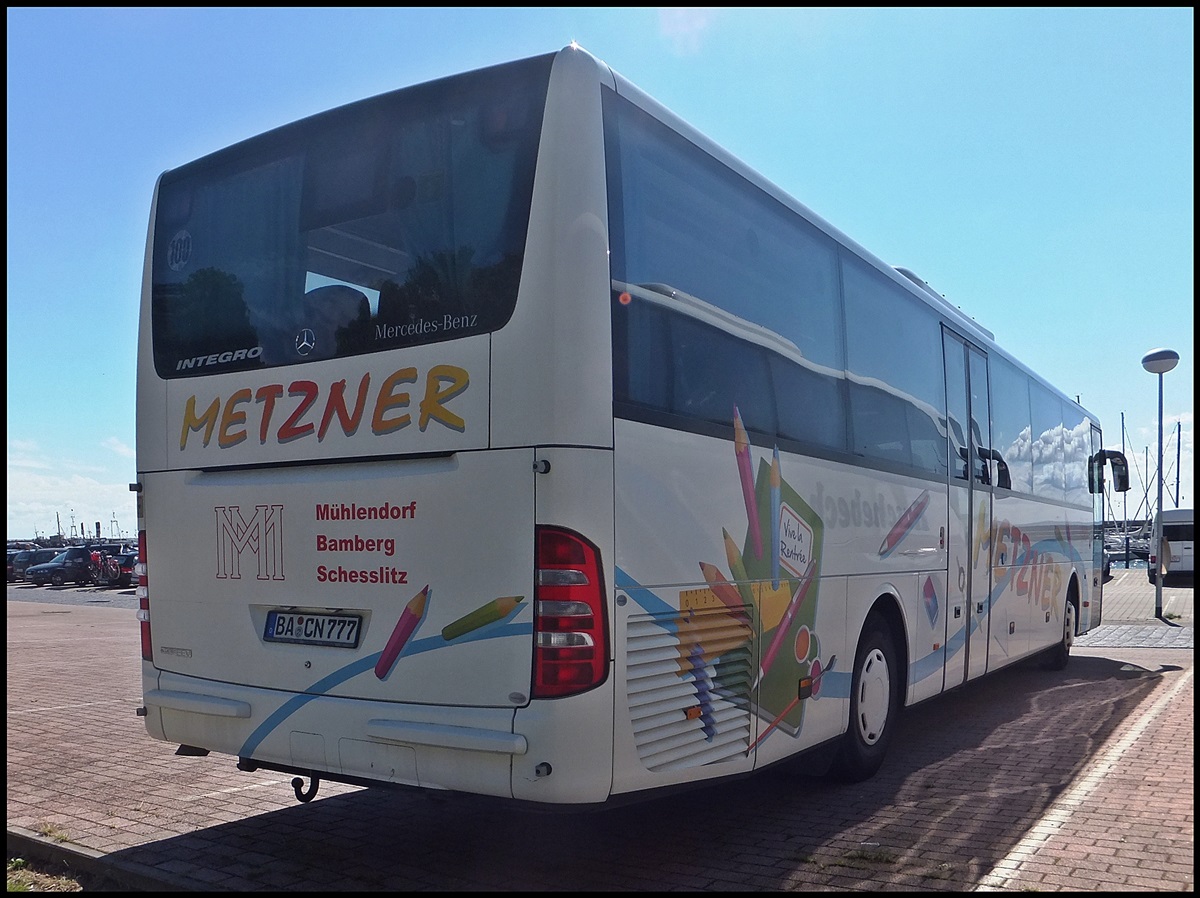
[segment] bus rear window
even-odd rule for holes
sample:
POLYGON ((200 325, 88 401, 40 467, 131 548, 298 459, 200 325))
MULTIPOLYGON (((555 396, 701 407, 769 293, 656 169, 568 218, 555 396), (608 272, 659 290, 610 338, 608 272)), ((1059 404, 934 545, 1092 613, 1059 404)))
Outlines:
POLYGON ((183 377, 315 361, 487 333, 504 325, 512 313, 521 271, 536 158, 551 56, 545 56, 402 90, 325 113, 239 144, 162 176, 153 224, 152 309, 154 360, 160 377, 183 377))

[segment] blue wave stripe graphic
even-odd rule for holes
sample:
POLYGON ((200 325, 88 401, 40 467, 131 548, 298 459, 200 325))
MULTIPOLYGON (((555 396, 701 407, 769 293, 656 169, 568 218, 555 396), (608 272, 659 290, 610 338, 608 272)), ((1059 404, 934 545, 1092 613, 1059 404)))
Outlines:
MULTIPOLYGON (((237 753, 241 756, 249 756, 261 743, 269 735, 288 718, 309 702, 324 695, 334 688, 364 673, 373 672, 382 651, 355 660, 316 682, 303 693, 294 695, 264 720, 247 739, 237 753)), ((502 638, 513 636, 533 636, 533 622, 494 625, 491 630, 481 630, 472 640, 502 638)), ((448 644, 440 635, 411 640, 402 653, 402 658, 444 647, 448 644)))

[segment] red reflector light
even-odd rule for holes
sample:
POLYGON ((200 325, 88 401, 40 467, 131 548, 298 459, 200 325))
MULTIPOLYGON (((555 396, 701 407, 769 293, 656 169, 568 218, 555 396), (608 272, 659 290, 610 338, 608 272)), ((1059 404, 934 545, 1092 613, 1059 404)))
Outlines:
POLYGON ((146 551, 146 530, 139 530, 138 537, 138 546, 139 578, 136 589, 139 609, 136 616, 139 621, 141 656, 143 660, 152 661, 153 657, 151 642, 148 583, 148 571, 146 551))

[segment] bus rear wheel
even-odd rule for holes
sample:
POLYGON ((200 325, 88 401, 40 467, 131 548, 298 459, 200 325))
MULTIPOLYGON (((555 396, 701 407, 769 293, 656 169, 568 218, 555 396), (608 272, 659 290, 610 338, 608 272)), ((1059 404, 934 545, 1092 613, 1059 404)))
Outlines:
POLYGON ((896 651, 891 633, 881 618, 870 617, 859 641, 854 664, 850 704, 849 726, 830 769, 832 778, 845 782, 860 782, 873 776, 882 765, 894 732, 899 706, 897 683, 896 651))

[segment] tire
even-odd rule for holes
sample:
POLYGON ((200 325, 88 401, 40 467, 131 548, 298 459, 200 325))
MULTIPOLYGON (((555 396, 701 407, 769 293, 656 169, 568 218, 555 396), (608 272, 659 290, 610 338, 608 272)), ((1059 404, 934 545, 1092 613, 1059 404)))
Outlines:
POLYGON ((1064 670, 1068 665, 1071 649, 1073 645, 1076 633, 1076 620, 1077 614, 1075 605, 1069 597, 1065 605, 1063 617, 1063 630, 1059 643, 1049 650, 1045 655, 1043 665, 1046 669, 1058 671, 1064 670))
POLYGON ((66 581, 65 574, 61 571, 54 571, 50 577, 51 584, 57 587, 64 586, 66 581))
POLYGON ((830 769, 831 778, 844 782, 860 782, 873 776, 882 765, 895 730, 900 707, 899 679, 894 641, 890 631, 880 617, 872 616, 868 620, 859 641, 854 664, 850 704, 849 726, 830 769))

